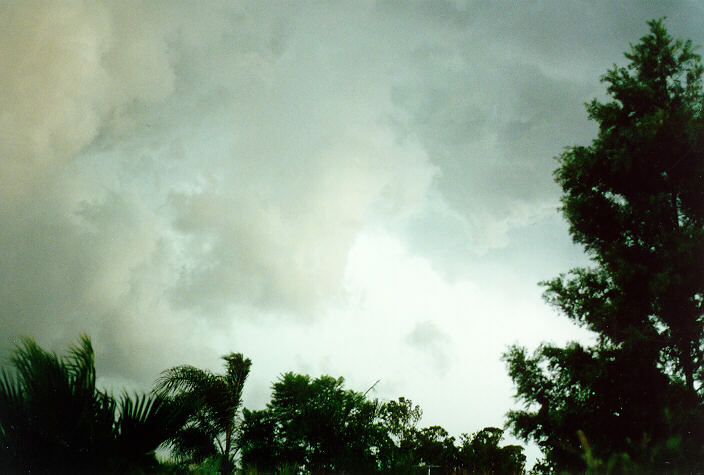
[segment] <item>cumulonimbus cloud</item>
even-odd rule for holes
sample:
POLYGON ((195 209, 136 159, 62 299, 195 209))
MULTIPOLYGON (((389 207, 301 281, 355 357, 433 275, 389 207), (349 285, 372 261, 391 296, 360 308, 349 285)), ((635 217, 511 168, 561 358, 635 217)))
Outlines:
MULTIPOLYGON (((366 227, 390 228, 416 214, 426 215, 426 223, 456 222, 461 235, 454 240, 476 252, 506 245, 510 228, 531 221, 536 210, 556 204, 557 189, 548 189, 551 150, 558 150, 575 130, 584 135, 583 122, 566 120, 581 112, 581 103, 595 85, 592 75, 599 53, 587 54, 589 79, 568 76, 588 32, 585 28, 565 29, 558 40, 535 33, 549 30, 537 6, 477 6, 463 2, 362 2, 288 3, 212 1, 206 8, 195 2, 16 0, 0 4, 0 334, 6 340, 25 333, 57 347, 74 340, 79 331, 91 332, 111 374, 142 381, 186 353, 196 359, 212 351, 206 342, 230 331, 231 322, 275 312, 292 320, 317 315, 316 306, 338 290, 355 240, 366 227), (149 363, 135 363, 135 354, 150 354, 149 363), (152 344, 156 339, 165 342, 157 353, 152 344)), ((596 7, 588 14, 601 19, 611 7, 596 7)))

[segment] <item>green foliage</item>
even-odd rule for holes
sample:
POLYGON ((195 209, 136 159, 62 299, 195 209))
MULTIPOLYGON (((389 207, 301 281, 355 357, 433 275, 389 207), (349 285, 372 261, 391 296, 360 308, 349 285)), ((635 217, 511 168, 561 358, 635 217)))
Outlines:
POLYGON ((251 366, 251 360, 238 353, 232 353, 223 357, 226 363, 226 374, 217 374, 187 365, 175 367, 164 371, 157 381, 155 392, 164 398, 168 398, 187 412, 187 420, 169 440, 173 455, 184 464, 217 464, 221 471, 234 471, 237 448, 238 413, 241 405, 242 391, 251 366))
POLYGON ((602 79, 612 100, 603 104, 595 100, 587 105, 588 116, 599 124, 599 133, 590 146, 569 147, 560 157, 555 179, 563 188, 562 209, 575 242, 582 244, 595 265, 589 269, 576 269, 542 285, 546 286, 545 299, 569 318, 597 334, 598 344, 590 349, 573 343, 564 348, 544 344, 530 357, 522 347, 512 347, 504 356, 525 409, 509 413, 509 424, 518 436, 535 439, 545 452, 548 465, 555 469, 584 469, 584 456, 600 467, 632 466, 688 469, 704 459, 704 414, 701 391, 704 375, 704 265, 704 128, 702 80, 704 69, 690 42, 672 40, 661 21, 650 21, 650 32, 625 54, 630 63, 624 67, 613 66, 602 79), (588 452, 582 442, 590 440, 588 452))
POLYGON ((422 411, 420 407, 416 405, 414 406, 412 401, 404 397, 399 397, 398 400, 393 400, 386 402, 383 406, 380 416, 387 431, 396 441, 401 446, 404 441, 409 439, 411 434, 422 417, 422 411))
POLYGON ((523 473, 526 459, 521 446, 511 445, 500 447, 499 443, 503 436, 503 430, 495 427, 487 427, 475 433, 470 437, 466 433, 461 436, 462 445, 459 449, 459 466, 467 469, 474 473, 489 473, 512 474, 523 473))
POLYGON ((241 437, 243 466, 255 466, 263 470, 271 470, 283 464, 294 465, 312 471, 351 471, 355 473, 375 472, 378 468, 375 454, 379 451, 385 435, 376 421, 379 411, 378 403, 367 400, 363 394, 343 388, 344 379, 327 376, 312 379, 308 376, 291 373, 286 373, 274 384, 272 398, 264 411, 244 411, 244 421, 241 437))
POLYGON ((600 124, 599 134, 591 146, 569 148, 560 158, 560 166, 555 175, 563 190, 563 211, 575 240, 584 246, 597 265, 594 270, 581 269, 546 284, 548 301, 560 308, 566 315, 593 330, 613 344, 626 345, 652 340, 666 361, 672 365, 672 375, 683 378, 692 393, 695 379, 701 381, 703 331, 702 324, 704 280, 704 177, 704 130, 702 80, 702 67, 689 42, 675 41, 668 35, 661 21, 649 22, 651 32, 625 56, 632 61, 627 67, 614 67, 603 78, 614 101, 604 104, 594 101, 588 105, 589 116, 600 124))
POLYGON ((641 353, 601 347, 587 348, 574 343, 562 348, 544 345, 529 356, 524 348, 512 347, 505 357, 510 363, 510 374, 524 403, 534 409, 509 412, 509 418, 516 434, 525 439, 532 437, 542 449, 548 460, 555 468, 577 470, 584 468, 582 448, 578 434, 579 430, 594 442, 593 455, 604 458, 614 453, 629 453, 635 456, 644 457, 652 439, 659 440, 666 437, 668 432, 680 430, 673 422, 665 420, 663 411, 677 399, 676 389, 663 373, 652 365, 644 364, 641 353))
POLYGON ((240 434, 240 444, 242 451, 242 465, 247 468, 267 473, 275 471, 282 463, 281 447, 283 443, 277 439, 277 424, 271 411, 265 410, 253 411, 243 408, 243 415, 242 430, 240 434))
POLYGON ((344 379, 325 376, 313 379, 305 375, 286 373, 274 384, 272 398, 266 409, 255 411, 245 409, 240 442, 242 449, 242 463, 245 470, 267 473, 279 473, 285 468, 313 472, 388 473, 408 474, 427 473, 428 467, 438 467, 444 470, 468 469, 472 471, 485 470, 500 470, 504 473, 521 473, 525 460, 522 448, 517 446, 499 447, 502 431, 494 428, 485 429, 471 437, 463 435, 464 446, 456 447, 454 438, 439 426, 416 428, 422 414, 420 407, 403 397, 383 403, 376 400, 368 400, 364 394, 343 388, 344 379))
POLYGON ((390 400, 382 405, 379 416, 379 421, 388 438, 382 446, 379 454, 380 464, 385 472, 404 473, 411 473, 419 463, 416 451, 416 440, 417 425, 422 416, 422 410, 409 399, 400 396, 397 400, 390 400))
POLYGON ((158 465, 154 454, 156 449, 174 433, 183 421, 183 413, 165 398, 137 395, 133 398, 125 394, 118 400, 97 388, 93 349, 89 338, 82 335, 80 345, 72 347, 65 358, 44 350, 30 339, 24 339, 16 349, 10 361, 12 368, 3 368, 0 372, 0 468, 4 471, 77 471, 81 470, 124 471, 154 470, 158 465))
POLYGON ((415 461, 420 465, 425 466, 454 467, 458 466, 458 450, 455 444, 455 438, 449 435, 445 429, 439 426, 430 426, 419 430, 415 430, 413 436, 413 449, 415 461))
POLYGON ((358 392, 344 388, 344 379, 323 376, 313 379, 306 375, 287 373, 274 383, 271 401, 265 410, 251 411, 244 408, 242 424, 237 424, 242 392, 252 362, 239 354, 225 355, 226 373, 220 375, 185 365, 163 371, 152 396, 124 394, 117 399, 97 388, 93 350, 88 337, 82 337, 81 345, 71 348, 66 358, 45 351, 28 338, 16 349, 9 368, 0 370, 0 468, 4 471, 83 471, 175 473, 185 471, 210 472, 234 472, 237 450, 241 448, 244 473, 426 473, 430 466, 450 470, 521 472, 525 459, 519 446, 498 447, 503 431, 487 427, 470 437, 463 433, 461 446, 440 426, 417 428, 422 412, 419 406, 404 397, 382 403, 358 392), (177 461, 161 462, 154 456, 157 447, 170 447, 177 461))

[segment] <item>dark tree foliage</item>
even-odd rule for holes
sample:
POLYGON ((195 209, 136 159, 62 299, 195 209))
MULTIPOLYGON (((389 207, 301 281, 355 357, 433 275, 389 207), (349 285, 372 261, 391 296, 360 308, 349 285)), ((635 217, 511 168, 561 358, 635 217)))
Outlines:
MULTIPOLYGON (((523 473, 526 459, 521 446, 514 445, 500 446, 504 430, 493 427, 487 427, 471 435, 465 433, 460 436, 461 445, 456 445, 454 437, 449 435, 445 429, 439 426, 431 426, 420 429, 412 429, 410 446, 412 457, 411 467, 418 473, 427 473, 427 468, 435 467, 446 473, 490 473, 513 474, 523 473)), ((406 470, 405 467, 395 466, 389 471, 399 473, 410 473, 414 470, 406 470)))
POLYGON ((266 409, 261 411, 245 411, 241 439, 243 466, 266 470, 284 466, 296 467, 315 472, 338 472, 369 473, 378 471, 376 455, 385 441, 385 433, 376 422, 379 411, 378 403, 367 399, 364 394, 343 388, 344 379, 325 376, 313 379, 306 375, 287 373, 274 383, 272 398, 266 409))
POLYGON ((526 459, 521 446, 511 445, 500 447, 499 444, 503 436, 503 430, 495 427, 487 427, 470 436, 464 433, 461 437, 462 444, 459 448, 458 455, 459 466, 473 473, 485 473, 516 474, 523 473, 526 459))
POLYGON ((495 473, 510 474, 523 472, 526 458, 522 447, 515 445, 499 446, 504 430, 492 427, 485 428, 471 435, 465 433, 460 436, 461 445, 456 445, 456 439, 440 426, 432 426, 419 429, 415 427, 423 412, 409 400, 402 397, 395 401, 388 401, 382 408, 382 423, 393 442, 389 457, 382 457, 380 465, 384 473, 427 473, 427 468, 434 467, 446 473, 495 473))
POLYGON ((415 466, 419 465, 416 447, 417 439, 414 435, 418 432, 417 425, 422 416, 422 410, 418 405, 414 405, 411 400, 400 396, 397 400, 391 400, 383 404, 379 415, 380 423, 388 438, 387 442, 381 446, 382 450, 379 454, 380 466, 385 472, 402 473, 412 473, 415 466))
POLYGON ((79 345, 71 348, 65 358, 44 350, 30 339, 25 339, 16 349, 10 361, 12 367, 0 370, 0 472, 65 471, 119 472, 154 471, 159 465, 154 455, 156 449, 176 432, 185 419, 181 410, 162 397, 135 396, 123 395, 118 399, 97 388, 93 349, 89 339, 83 336, 79 345))
POLYGON ((250 410, 244 407, 243 414, 242 429, 240 435, 240 444, 242 452, 242 463, 243 467, 256 470, 260 473, 272 473, 286 464, 292 462, 284 460, 282 452, 282 442, 277 437, 277 423, 271 411, 267 410, 250 410))
POLYGON ((413 438, 413 446, 414 458, 417 463, 422 466, 450 467, 453 468, 458 466, 458 450, 455 444, 455 438, 449 435, 447 431, 441 426, 431 426, 414 431, 413 438))
POLYGON ((423 411, 404 397, 382 403, 376 400, 369 400, 366 395, 343 387, 344 379, 325 376, 313 379, 305 375, 286 373, 274 384, 272 398, 266 409, 253 411, 245 409, 240 439, 243 469, 263 473, 279 473, 283 471, 301 471, 313 473, 369 473, 422 474, 434 467, 447 473, 473 473, 481 471, 501 473, 521 473, 525 460, 522 448, 517 446, 499 447, 502 431, 494 428, 487 428, 470 437, 463 433, 461 447, 455 446, 455 439, 439 426, 416 428, 423 411))
POLYGON ((215 374, 209 371, 186 365, 171 368, 163 372, 156 385, 155 392, 164 398, 168 398, 187 412, 187 420, 169 440, 173 455, 183 464, 201 463, 207 459, 212 459, 219 470, 227 472, 234 470, 237 451, 239 411, 242 401, 242 391, 251 367, 251 360, 238 352, 222 356, 226 364, 225 374, 215 374))
POLYGON ((568 317, 597 334, 597 344, 589 349, 575 343, 562 348, 543 344, 531 357, 521 347, 513 347, 504 355, 525 410, 509 413, 509 423, 517 435, 537 440, 553 468, 584 469, 584 447, 588 442, 590 458, 605 460, 615 457, 640 466, 664 468, 702 466, 704 434, 702 399, 704 332, 704 130, 702 78, 703 67, 690 42, 672 40, 660 19, 648 23, 651 31, 625 54, 630 63, 624 67, 615 66, 602 77, 611 100, 603 104, 595 100, 587 105, 588 116, 599 124, 599 133, 590 146, 569 147, 560 157, 555 177, 563 189, 562 210, 575 242, 582 244, 594 264, 590 269, 577 269, 546 283, 545 299, 568 317))

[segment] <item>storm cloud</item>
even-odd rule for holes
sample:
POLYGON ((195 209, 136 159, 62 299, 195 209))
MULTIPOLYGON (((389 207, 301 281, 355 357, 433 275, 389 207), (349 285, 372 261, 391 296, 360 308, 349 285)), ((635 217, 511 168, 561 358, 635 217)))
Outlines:
POLYGON ((672 34, 702 43, 701 2, 520 2, 427 1, 241 2, 64 1, 10 1, 0 4, 0 300, 0 333, 4 356, 20 334, 58 350, 85 331, 92 336, 105 383, 148 387, 161 369, 184 362, 217 368, 219 354, 244 350, 255 362, 246 403, 263 405, 271 381, 282 371, 330 372, 366 388, 380 378, 380 396, 405 395, 421 403, 428 419, 459 432, 499 424, 510 403, 510 385, 498 357, 506 344, 584 337, 542 305, 536 283, 584 260, 556 215, 560 191, 552 182, 553 159, 565 146, 588 142, 595 132, 583 113, 583 103, 604 93, 598 79, 646 29, 645 20, 665 16, 672 34), (466 393, 471 382, 483 381, 486 391, 463 403, 493 409, 467 411, 464 419, 449 418, 448 402, 433 399, 434 392, 466 393))

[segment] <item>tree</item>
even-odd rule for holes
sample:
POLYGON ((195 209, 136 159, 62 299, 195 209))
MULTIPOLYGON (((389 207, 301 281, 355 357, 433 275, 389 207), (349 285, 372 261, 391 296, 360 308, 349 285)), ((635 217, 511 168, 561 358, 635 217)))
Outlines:
POLYGON ((380 413, 380 423, 388 436, 388 442, 381 446, 379 457, 381 466, 385 472, 400 473, 411 473, 419 463, 416 456, 416 440, 417 425, 422 416, 422 410, 418 405, 414 405, 411 400, 400 396, 397 400, 390 400, 382 405, 380 413))
POLYGON ((517 389, 517 398, 525 403, 526 409, 509 413, 509 423, 517 435, 534 439, 543 447, 549 463, 558 468, 584 468, 578 430, 594 454, 605 459, 616 453, 630 454, 628 458, 651 466, 670 463, 676 458, 692 461, 702 460, 703 432, 702 398, 704 334, 704 94, 702 90, 703 67, 690 42, 671 39, 660 19, 648 22, 650 32, 624 56, 631 62, 625 67, 615 66, 602 77, 612 101, 604 103, 594 100, 586 106, 589 118, 599 123, 599 132, 591 145, 570 147, 560 156, 555 178, 563 189, 562 210, 574 241, 582 245, 593 262, 592 268, 574 270, 546 283, 545 299, 569 318, 597 334, 597 344, 589 349, 575 343, 563 348, 543 344, 531 357, 521 347, 513 347, 504 355, 517 389))
POLYGON ((443 427, 435 425, 414 431, 414 456, 417 464, 426 467, 441 467, 452 469, 458 466, 458 450, 455 444, 455 438, 449 434, 443 427))
POLYGON ((418 405, 414 405, 412 401, 402 396, 395 400, 390 400, 383 405, 380 416, 388 432, 394 439, 398 446, 402 446, 405 441, 411 438, 411 434, 415 429, 422 416, 423 411, 418 405))
POLYGON ((470 436, 466 434, 461 435, 461 445, 458 456, 460 466, 474 473, 489 473, 516 474, 523 473, 526 457, 523 453, 523 447, 516 445, 511 445, 500 447, 499 443, 503 436, 503 430, 495 427, 486 427, 470 436))
POLYGON ((259 472, 270 473, 276 472, 285 461, 281 449, 284 442, 277 438, 277 422, 270 410, 250 410, 243 408, 243 414, 242 429, 240 433, 240 445, 242 452, 242 466, 247 469, 253 469, 259 472))
POLYGON ((326 473, 330 472, 419 474, 426 473, 431 466, 447 472, 465 468, 470 470, 487 469, 507 473, 520 472, 525 461, 521 446, 498 447, 503 431, 493 428, 484 429, 471 438, 463 433, 464 446, 459 449, 455 444, 455 439, 441 426, 416 428, 423 411, 409 399, 403 397, 382 403, 367 399, 366 394, 344 389, 344 379, 325 376, 313 379, 306 375, 286 373, 274 383, 272 397, 264 410, 242 410, 244 415, 240 440, 243 468, 267 473, 298 472, 326 473))
POLYGON ((344 388, 344 379, 327 376, 312 379, 308 376, 288 372, 283 375, 274 383, 272 397, 266 409, 261 411, 245 411, 241 442, 243 466, 271 470, 282 465, 292 466, 315 472, 334 472, 373 473, 379 469, 377 454, 387 438, 385 431, 378 422, 379 406, 376 402, 368 400, 364 394, 344 388))
POLYGON ((159 466, 154 453, 183 423, 183 412, 164 398, 138 395, 133 398, 124 393, 119 400, 97 388, 93 349, 88 336, 82 336, 80 344, 69 349, 68 356, 63 358, 42 349, 32 339, 24 339, 16 348, 10 361, 11 368, 0 370, 0 469, 11 472, 46 471, 127 471, 154 470, 159 466))
POLYGON ((209 371, 186 365, 174 367, 163 372, 156 384, 155 392, 163 397, 169 397, 178 405, 187 409, 188 419, 181 429, 169 440, 174 454, 181 461, 199 463, 210 457, 219 459, 223 470, 234 470, 237 448, 238 415, 242 400, 242 391, 251 366, 251 360, 238 353, 231 353, 222 357, 226 363, 226 374, 215 374, 209 371))

